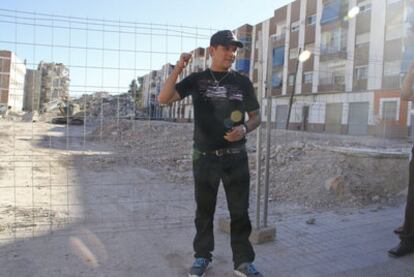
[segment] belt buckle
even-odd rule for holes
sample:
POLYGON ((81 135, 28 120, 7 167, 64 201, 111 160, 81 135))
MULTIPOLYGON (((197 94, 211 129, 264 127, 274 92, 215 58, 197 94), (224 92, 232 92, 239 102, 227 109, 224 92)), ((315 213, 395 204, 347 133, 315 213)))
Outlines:
POLYGON ((224 155, 224 149, 217 149, 219 150, 215 150, 215 154, 216 156, 220 157, 224 155))

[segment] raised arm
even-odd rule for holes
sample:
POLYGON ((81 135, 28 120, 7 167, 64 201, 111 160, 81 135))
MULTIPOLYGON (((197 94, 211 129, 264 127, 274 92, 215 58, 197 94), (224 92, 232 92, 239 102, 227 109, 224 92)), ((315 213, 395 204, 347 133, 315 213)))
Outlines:
POLYGON ((176 101, 180 100, 181 98, 177 91, 175 89, 175 85, 177 81, 178 77, 186 66, 191 58, 191 54, 187 53, 182 53, 181 56, 174 69, 167 79, 158 97, 158 100, 160 104, 169 104, 176 101))

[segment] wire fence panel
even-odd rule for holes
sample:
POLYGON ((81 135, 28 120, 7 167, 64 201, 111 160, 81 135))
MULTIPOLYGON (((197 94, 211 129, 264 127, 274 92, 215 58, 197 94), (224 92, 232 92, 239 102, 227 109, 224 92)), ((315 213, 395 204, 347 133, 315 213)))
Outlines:
MULTIPOLYGON (((128 254, 138 252, 134 245, 158 238, 152 245, 159 252, 163 251, 166 230, 176 229, 177 243, 191 240, 195 205, 192 169, 193 122, 194 116, 191 99, 185 99, 168 106, 159 105, 157 97, 181 52, 192 52, 193 59, 180 78, 207 68, 210 62, 207 47, 210 35, 216 31, 208 28, 75 17, 0 9, 0 93, 1 110, 0 129, 0 245, 5 247, 18 242, 37 243, 36 238, 61 239, 92 268, 97 268, 119 250, 117 244, 121 240, 128 254)), ((260 186, 262 193, 268 185, 268 196, 259 195, 260 204, 268 203, 268 208, 258 225, 277 225, 280 220, 310 212, 339 212, 382 206, 393 207, 402 204, 406 193, 411 124, 411 104, 401 99, 399 89, 401 79, 389 81, 399 83, 391 90, 377 91, 365 89, 347 89, 348 81, 363 75, 365 80, 378 78, 363 70, 341 72, 333 70, 338 64, 322 64, 330 52, 314 44, 311 63, 317 58, 322 65, 308 74, 306 62, 298 65, 303 77, 291 71, 292 61, 285 61, 291 67, 283 69, 265 59, 251 37, 242 59, 261 53, 251 63, 249 75, 261 100, 262 128, 247 135, 247 147, 251 172, 251 219, 255 218, 255 187, 260 186), (262 152, 261 161, 269 163, 268 184, 264 184, 266 170, 255 167, 258 150, 262 152), (269 123, 270 147, 266 149, 265 128, 269 123), (256 147, 256 132, 262 132, 263 141, 256 147), (281 69, 289 83, 280 84, 281 69), (256 184, 256 176, 261 175, 262 183, 256 184), (265 72, 268 61, 270 72, 265 72)), ((179 259, 172 254, 175 245, 165 245, 169 265, 152 271, 151 276, 159 276, 179 259)), ((228 217, 224 192, 220 191, 216 217, 228 217)), ((145 260, 137 262, 130 257, 123 262, 115 262, 114 268, 136 263, 145 268, 145 260)), ((366 61, 373 67, 384 66, 381 56, 366 61)), ((340 60, 342 66, 359 58, 351 54, 340 60)), ((148 253, 147 259, 157 259, 157 254, 151 249, 142 249, 148 253)), ((60 276, 58 269, 45 275, 60 276)))

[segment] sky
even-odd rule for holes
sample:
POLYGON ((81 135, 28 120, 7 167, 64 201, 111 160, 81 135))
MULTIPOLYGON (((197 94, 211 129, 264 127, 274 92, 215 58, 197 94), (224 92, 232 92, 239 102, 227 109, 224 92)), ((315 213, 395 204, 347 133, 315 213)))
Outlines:
POLYGON ((25 60, 29 69, 36 68, 40 61, 63 63, 69 67, 71 82, 71 95, 79 95, 101 90, 117 93, 124 93, 133 78, 147 74, 151 70, 156 70, 166 63, 175 63, 180 53, 192 50, 200 46, 204 47, 208 46, 209 37, 215 30, 226 29, 234 29, 247 23, 253 25, 264 21, 273 16, 274 10, 292 1, 285 0, 215 0, 203 1, 177 0, 173 1, 159 0, 140 1, 136 0, 101 1, 93 0, 41 0, 0 0, 0 48, 15 52, 20 59, 25 60))
POLYGON ((40 1, 32 0, 2 0, 0 3, 0 8, 61 15, 107 19, 129 21, 192 26, 197 26, 218 29, 233 29, 246 23, 255 24, 265 20, 273 15, 274 10, 293 1, 285 0, 210 0, 206 1, 188 0, 150 0, 146 1, 136 0, 114 0, 110 1, 106 0, 62 0, 58 1, 52 0, 44 0, 40 1))

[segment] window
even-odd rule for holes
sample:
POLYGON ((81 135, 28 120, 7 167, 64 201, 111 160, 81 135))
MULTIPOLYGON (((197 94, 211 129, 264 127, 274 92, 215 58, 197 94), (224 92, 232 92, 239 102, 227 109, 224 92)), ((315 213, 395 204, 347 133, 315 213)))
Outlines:
POLYGON ((368 79, 368 66, 360 66, 362 67, 358 67, 355 69, 356 75, 356 79, 359 80, 364 80, 368 79))
POLYGON ((404 35, 404 30, 405 24, 403 23, 396 23, 398 24, 388 25, 386 27, 386 40, 392 40, 402 38, 404 35))
POLYGON ((294 74, 290 74, 288 77, 288 86, 293 86, 294 84, 295 79, 295 75, 294 74))
POLYGON ((289 58, 292 59, 297 59, 298 57, 298 48, 291 48, 289 51, 289 58))
POLYGON ((380 112, 380 118, 384 120, 399 120, 399 116, 398 112, 399 108, 399 101, 396 99, 392 99, 381 99, 380 102, 381 109, 380 112))
POLYGON ((284 35, 286 32, 286 24, 284 23, 279 23, 281 24, 277 24, 276 27, 276 35, 279 36, 284 35))
POLYGON ((323 8, 322 16, 321 20, 321 24, 326 24, 337 20, 340 19, 341 9, 341 0, 332 0, 325 4, 323 8))
POLYGON ((401 72, 405 73, 408 72, 411 62, 412 61, 414 60, 414 45, 412 45, 412 46, 407 43, 405 45, 405 49, 403 52, 402 62, 401 67, 401 72))
MULTIPOLYGON (((236 62, 236 70, 242 73, 248 73, 250 69, 250 60, 248 59, 237 59, 236 62)), ((198 65, 197 68, 194 70, 199 72, 202 71, 200 67, 198 65)))
POLYGON ((399 76, 400 74, 401 61, 397 60, 399 61, 395 61, 385 62, 384 65, 384 76, 399 76))
POLYGON ((370 37, 370 33, 368 32, 366 33, 360 34, 356 36, 356 40, 355 43, 356 45, 360 45, 369 43, 370 37))
POLYGON ((312 26, 316 24, 316 14, 311 15, 307 16, 306 22, 308 26, 312 26))
POLYGON ((272 54, 272 62, 273 66, 279 66, 284 64, 285 47, 283 45, 282 47, 274 48, 273 47, 272 54))
POLYGON ((335 71, 337 72, 333 72, 333 80, 334 84, 339 85, 344 85, 345 83, 345 75, 343 71, 335 71))
POLYGON ((6 81, 8 81, 7 77, 8 79, 8 74, 3 74, 5 73, 1 74, 0 72, 0 88, 7 89, 8 87, 8 82, 6 81))
POLYGON ((304 72, 304 78, 303 82, 306 84, 312 84, 313 80, 313 73, 312 71, 310 72, 304 72))
POLYGON ((342 84, 344 83, 344 80, 346 64, 345 60, 331 60, 329 61, 320 63, 319 78, 319 82, 322 86, 323 85, 342 84))
POLYGON ((242 73, 248 73, 250 68, 250 60, 248 59, 237 59, 236 62, 236 66, 235 64, 236 71, 238 71, 242 73))
POLYGON ((60 86, 60 79, 56 78, 58 79, 54 79, 53 82, 53 87, 55 87, 55 88, 60 86))
POLYGON ((308 43, 310 44, 306 44, 304 48, 304 50, 307 50, 311 52, 312 53, 314 53, 315 46, 314 43, 308 43))
POLYGON ((365 13, 371 11, 372 6, 371 1, 365 1, 361 3, 359 3, 358 7, 359 5, 359 13, 365 13))
MULTIPOLYGON (((241 37, 237 39, 240 41, 245 45, 249 45, 251 42, 251 37, 247 37, 248 36, 244 37, 241 37)), ((201 56, 204 54, 199 55, 201 56)))
POLYGON ((322 33, 321 36, 321 54, 330 54, 337 53, 341 51, 346 51, 347 33, 348 32, 344 29, 338 28, 331 31, 327 31, 322 33))
POLYGON ((274 72, 272 75, 272 87, 274 88, 278 88, 282 86, 283 76, 282 72, 274 72))
POLYGON ((291 32, 295 32, 299 31, 300 27, 300 25, 299 21, 295 21, 297 22, 293 22, 291 25, 291 32))

